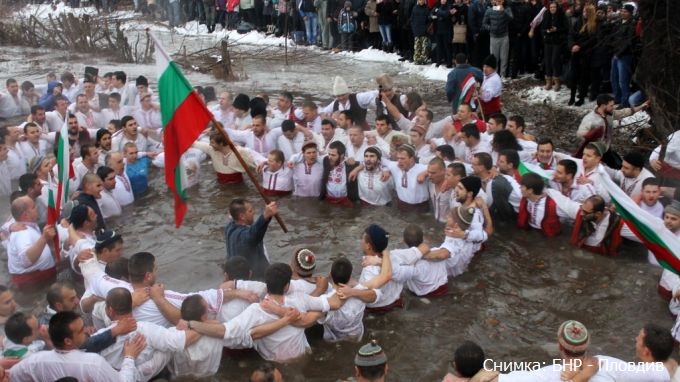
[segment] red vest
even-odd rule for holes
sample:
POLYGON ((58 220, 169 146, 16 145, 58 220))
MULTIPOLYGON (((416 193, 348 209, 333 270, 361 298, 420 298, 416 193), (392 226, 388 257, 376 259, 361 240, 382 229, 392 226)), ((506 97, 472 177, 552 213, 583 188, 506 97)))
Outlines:
POLYGON ((306 122, 302 119, 297 118, 296 113, 295 115, 296 108, 293 106, 292 105, 288 114, 288 118, 286 119, 293 121, 294 123, 298 123, 303 124, 301 123, 306 122))
POLYGON ((485 102, 480 99, 480 106, 482 110, 485 117, 487 118, 492 115, 496 113, 501 113, 501 100, 500 96, 492 98, 489 102, 485 102))
MULTIPOLYGON (((545 213, 540 225, 543 233, 548 237, 555 237, 561 233, 561 224, 558 216, 556 204, 552 198, 546 196, 545 213)), ((530 217, 527 204, 528 203, 526 198, 522 198, 520 202, 518 217, 518 227, 524 229, 530 229, 529 222, 530 217)))
POLYGON ((595 246, 585 245, 583 239, 579 241, 579 234, 582 222, 582 214, 580 209, 577 214, 571 235, 570 242, 571 244, 576 246, 598 254, 610 256, 616 256, 618 247, 622 241, 621 234, 621 229, 624 223, 623 219, 619 219, 614 228, 608 227, 608 235, 606 235, 602 242, 595 246), (609 243, 606 244, 608 237, 609 235, 609 243))

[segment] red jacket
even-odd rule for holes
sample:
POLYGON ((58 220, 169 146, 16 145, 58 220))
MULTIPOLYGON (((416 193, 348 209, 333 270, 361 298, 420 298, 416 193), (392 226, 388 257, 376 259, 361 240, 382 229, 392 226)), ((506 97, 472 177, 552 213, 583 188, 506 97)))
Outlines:
MULTIPOLYGON (((558 216, 556 203, 550 197, 546 196, 546 203, 544 216, 541 222, 541 231, 548 237, 555 237, 561 233, 561 224, 558 216)), ((518 217, 518 224, 519 228, 526 229, 530 228, 529 223, 530 215, 528 209, 528 202, 526 198, 522 198, 520 202, 518 217)))
MULTIPOLYGON (((610 227, 608 227, 604 240, 596 246, 585 245, 584 243, 586 238, 579 238, 582 222, 582 215, 581 210, 579 210, 576 217, 571 234, 570 243, 574 245, 602 255, 612 256, 616 256, 618 247, 622 240, 621 233, 621 229, 624 223, 623 219, 620 218, 614 222, 614 227, 611 226, 613 220, 610 220, 610 227)), ((611 211, 610 213, 610 219, 613 217, 611 211)))

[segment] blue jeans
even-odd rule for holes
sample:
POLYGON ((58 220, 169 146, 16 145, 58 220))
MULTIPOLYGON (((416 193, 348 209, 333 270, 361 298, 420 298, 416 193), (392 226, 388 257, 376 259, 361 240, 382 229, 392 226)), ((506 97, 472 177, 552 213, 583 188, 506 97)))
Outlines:
POLYGON ((172 2, 168 2, 168 6, 167 10, 170 27, 179 26, 181 17, 180 2, 179 0, 176 0, 172 2))
POLYGON ((390 44, 392 43, 391 32, 391 24, 380 24, 379 26, 379 30, 381 35, 383 44, 390 44))
POLYGON ((306 18, 304 21, 306 33, 307 41, 310 44, 316 44, 317 26, 318 17, 317 13, 309 12, 305 13, 306 18))
POLYGON ((612 89, 614 94, 615 102, 625 107, 629 107, 630 84, 632 73, 632 54, 619 57, 613 57, 612 60, 610 78, 612 89))

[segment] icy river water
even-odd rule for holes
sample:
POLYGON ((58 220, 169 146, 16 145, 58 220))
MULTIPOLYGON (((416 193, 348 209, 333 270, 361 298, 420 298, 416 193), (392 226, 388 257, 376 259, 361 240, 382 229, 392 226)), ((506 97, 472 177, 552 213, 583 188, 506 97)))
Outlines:
MULTIPOLYGON (((366 316, 364 342, 371 338, 377 338, 389 356, 389 381, 439 381, 447 371, 455 348, 465 340, 475 341, 496 361, 549 361, 556 355, 555 334, 557 326, 566 319, 577 319, 591 330, 593 354, 606 354, 632 361, 635 355, 634 339, 643 324, 652 321, 670 328, 672 321, 666 303, 656 294, 656 284, 661 271, 646 264, 646 252, 637 246, 624 245, 618 258, 607 258, 583 252, 570 246, 566 234, 554 239, 547 239, 537 232, 519 231, 509 226, 500 228, 487 243, 485 251, 474 259, 467 273, 450 281, 450 292, 444 297, 428 300, 406 294, 406 308, 380 317, 366 316)), ((174 229, 172 201, 158 169, 152 172, 151 192, 139 200, 111 225, 124 235, 126 256, 142 250, 156 254, 158 265, 158 280, 175 291, 192 291, 215 287, 222 279, 220 265, 225 257, 223 230, 227 217, 229 202, 236 197, 249 197, 261 211, 262 205, 252 185, 221 186, 216 183, 210 165, 203 165, 200 185, 191 191, 188 214, 181 229, 174 229)), ((295 247, 306 246, 318 254, 317 272, 327 273, 334 258, 343 254, 353 261, 357 278, 360 271, 360 234, 369 223, 382 224, 392 235, 390 247, 397 248, 404 227, 411 222, 423 225, 428 243, 438 245, 444 233, 430 215, 405 215, 390 207, 348 209, 322 203, 314 199, 285 198, 280 200, 280 213, 291 231, 285 234, 275 223, 271 223, 265 242, 272 260, 288 262, 295 247)), ((442 92, 444 84, 403 73, 399 64, 358 61, 335 55, 316 55, 312 63, 299 59, 285 67, 281 59, 245 58, 241 62, 248 79, 230 83, 214 80, 211 76, 191 73, 187 77, 194 84, 247 93, 265 92, 274 98, 283 89, 293 92, 297 101, 308 98, 324 104, 329 101, 333 76, 342 74, 353 89, 374 88, 373 77, 384 72, 392 75, 401 90, 418 89, 440 119, 449 110, 442 92)), ((0 83, 10 77, 42 83, 48 71, 82 73, 85 65, 99 66, 101 72, 125 70, 130 79, 142 74, 154 82, 154 66, 110 63, 96 58, 35 49, 4 47, 0 52, 0 83)), ((348 343, 328 344, 319 339, 311 339, 312 353, 305 361, 280 366, 287 381, 335 381, 353 376, 353 357, 360 344, 348 343)), ((243 381, 262 360, 255 354, 223 358, 219 373, 208 381, 243 381)), ((44 291, 28 293, 17 291, 16 296, 22 309, 40 311, 43 307, 44 291)), ((215 40, 194 37, 184 41, 192 50, 212 46, 215 40)), ((0 268, 0 282, 8 280, 6 256, 3 252, 0 268)), ((162 35, 169 46, 177 50, 181 38, 162 35)), ((1 203, 0 216, 8 216, 7 201, 1 203)), ((508 105, 516 109, 527 105, 508 105)))

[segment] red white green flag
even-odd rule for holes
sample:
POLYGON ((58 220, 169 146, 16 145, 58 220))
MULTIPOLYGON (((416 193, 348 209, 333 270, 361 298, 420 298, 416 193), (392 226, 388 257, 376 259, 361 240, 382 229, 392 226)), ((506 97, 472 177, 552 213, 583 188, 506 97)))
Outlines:
MULTIPOLYGON (((54 225, 58 224, 58 218, 62 207, 68 202, 70 178, 74 178, 74 172, 71 160, 69 143, 68 124, 69 115, 68 112, 58 134, 57 149, 57 163, 58 173, 56 197, 52 186, 53 182, 49 180, 48 209, 48 216, 47 223, 54 225)), ((55 256, 58 262, 60 258, 59 247, 59 238, 55 235, 55 256)))
POLYGON ((680 238, 674 234, 664 226, 663 221, 651 215, 642 209, 618 186, 610 179, 609 175, 603 171, 599 173, 604 187, 608 192, 612 202, 616 207, 617 212, 625 221, 631 230, 654 255, 661 266, 677 274, 680 274, 680 238))
POLYGON ((163 129, 163 140, 165 156, 165 169, 166 183, 174 195, 175 201, 175 223, 176 227, 180 226, 187 209, 185 188, 186 184, 180 162, 182 154, 187 151, 212 119, 212 115, 200 98, 194 91, 176 63, 171 59, 155 36, 150 32, 149 35, 155 43, 155 55, 157 68, 159 96, 163 129))
POLYGON ((542 177, 546 182, 552 180, 554 172, 553 170, 548 170, 544 169, 539 165, 531 163, 525 162, 520 162, 518 169, 520 176, 524 175, 528 173, 535 173, 542 177))
POLYGON ((458 105, 465 104, 469 104, 473 109, 477 107, 476 106, 473 98, 475 92, 476 80, 473 74, 470 71, 464 79, 461 84, 461 90, 458 102, 458 105))

